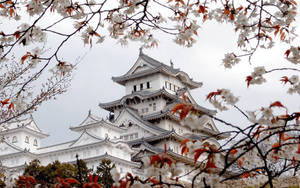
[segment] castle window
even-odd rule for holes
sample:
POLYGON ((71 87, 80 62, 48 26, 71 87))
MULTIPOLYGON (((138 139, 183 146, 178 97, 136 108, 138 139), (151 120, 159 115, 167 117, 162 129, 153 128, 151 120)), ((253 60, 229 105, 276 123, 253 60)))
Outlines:
POLYGON ((133 87, 133 91, 137 91, 137 86, 135 84, 133 87))
POLYGON ((133 140, 133 135, 130 135, 130 140, 133 140))
POLYGON ((143 90, 143 83, 141 83, 140 86, 140 90, 143 90))
POLYGON ((153 103, 153 111, 156 111, 156 103, 153 103))
POLYGON ((172 85, 173 84, 169 83, 169 89, 171 90, 172 85))
POLYGON ((167 90, 168 84, 165 80, 165 87, 167 90))
POLYGON ((37 139, 34 139, 34 144, 32 145, 37 146, 38 146, 37 139))
POLYGON ((13 136, 12 143, 17 143, 17 137, 15 136, 13 136))
POLYGON ((29 137, 27 135, 25 138, 25 143, 29 143, 29 137))
POLYGON ((135 135, 135 138, 138 138, 138 133, 133 134, 135 135))
POLYGON ((151 88, 150 87, 150 82, 147 82, 147 89, 151 88))
POLYGON ((177 86, 173 85, 173 90, 176 91, 176 87, 177 86))

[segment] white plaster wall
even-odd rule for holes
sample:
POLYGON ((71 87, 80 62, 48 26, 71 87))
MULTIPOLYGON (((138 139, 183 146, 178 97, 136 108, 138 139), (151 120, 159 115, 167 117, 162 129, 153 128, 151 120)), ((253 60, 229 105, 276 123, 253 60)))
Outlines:
POLYGON ((133 80, 128 81, 125 85, 125 91, 126 95, 131 94, 133 91, 133 86, 136 85, 137 87, 137 91, 140 91, 140 84, 143 83, 143 90, 145 90, 152 91, 157 90, 162 88, 161 79, 161 75, 160 73, 156 73, 156 74, 149 75, 142 78, 138 78, 133 80), (146 83, 149 82, 150 82, 150 87, 148 90, 146 83))
POLYGON ((152 134, 148 131, 138 126, 134 125, 132 127, 128 129, 129 130, 124 133, 120 135, 120 138, 122 138, 122 140, 127 141, 137 139, 139 138, 152 136, 152 134), (136 139, 135 135, 137 132, 138 136, 136 139), (130 138, 131 134, 133 138, 133 139, 130 138), (126 138, 127 135, 127 140, 126 138))
POLYGON ((146 115, 159 112, 160 111, 165 107, 166 103, 166 101, 160 98, 159 99, 153 100, 147 100, 147 99, 138 104, 133 104, 129 106, 131 107, 138 110, 138 113, 141 115, 146 115), (153 107, 154 105, 155 102, 155 108, 153 107), (146 109, 147 107, 147 111, 146 109), (143 109, 145 110, 142 110, 143 109))
POLYGON ((170 76, 166 75, 162 75, 161 81, 162 87, 163 85, 165 89, 171 93, 173 94, 177 93, 173 90, 173 85, 178 86, 176 87, 182 88, 186 86, 177 78, 170 76), (170 88, 165 86, 165 82, 171 83, 172 85, 171 91, 170 89, 168 89, 170 88))

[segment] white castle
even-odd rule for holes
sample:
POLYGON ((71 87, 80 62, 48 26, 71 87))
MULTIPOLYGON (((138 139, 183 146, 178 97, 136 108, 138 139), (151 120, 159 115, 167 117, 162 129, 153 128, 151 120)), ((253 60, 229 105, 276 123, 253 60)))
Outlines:
POLYGON ((103 159, 108 159, 115 163, 118 170, 122 174, 129 172, 139 175, 143 175, 143 168, 139 160, 144 156, 149 156, 153 154, 164 152, 164 144, 168 146, 167 154, 172 157, 175 161, 179 161, 185 164, 186 170, 190 169, 194 163, 193 159, 181 155, 180 142, 186 138, 196 139, 207 138, 208 142, 219 146, 218 139, 224 139, 226 135, 218 134, 219 132, 211 118, 204 114, 214 115, 216 112, 197 105, 197 104, 190 94, 190 90, 201 87, 202 83, 194 81, 189 77, 187 73, 173 67, 173 63, 169 66, 158 61, 144 54, 141 48, 139 56, 135 63, 128 72, 121 76, 112 78, 113 81, 125 87, 125 96, 115 101, 104 103, 98 105, 109 112, 109 118, 105 120, 94 115, 90 111, 84 121, 77 126, 70 127, 70 130, 81 134, 77 139, 54 145, 46 146, 40 146, 40 140, 49 136, 41 131, 31 116, 27 119, 11 122, 5 125, 6 130, 1 132, 2 141, 0 143, 0 160, 5 168, 7 178, 14 178, 22 174, 24 169, 29 162, 35 159, 40 160, 42 165, 46 165, 57 160, 61 162, 75 163, 77 153, 79 158, 85 160, 88 166, 95 169, 103 159), (181 95, 183 92, 190 103, 191 103, 203 113, 199 120, 197 130, 191 130, 188 126, 180 124, 180 119, 178 114, 173 114, 169 111, 178 103, 183 102, 181 95))

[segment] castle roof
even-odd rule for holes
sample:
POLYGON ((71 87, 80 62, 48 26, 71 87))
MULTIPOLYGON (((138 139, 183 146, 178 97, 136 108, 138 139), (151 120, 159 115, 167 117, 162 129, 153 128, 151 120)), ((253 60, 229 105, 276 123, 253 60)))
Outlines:
MULTIPOLYGON (((130 94, 126 95, 120 99, 111 102, 103 103, 99 103, 99 106, 104 109, 113 112, 114 110, 114 108, 119 107, 121 108, 126 102, 129 99, 133 99, 136 97, 143 100, 146 99, 153 97, 159 96, 163 96, 168 98, 174 101, 175 102, 170 105, 172 106, 169 105, 167 110, 165 112, 169 111, 178 103, 182 103, 184 102, 183 99, 182 99, 176 95, 173 95, 163 88, 155 91, 151 91, 145 90, 134 92, 130 94)), ((196 104, 193 104, 196 108, 202 112, 207 114, 214 115, 216 114, 216 111, 205 108, 195 103, 196 104)), ((150 116, 153 115, 154 117, 156 113, 154 114, 150 114, 150 116)), ((156 114, 159 115, 160 111, 156 114)))
POLYGON ((44 138, 50 136, 47 134, 42 132, 39 128, 34 120, 32 115, 28 116, 30 117, 24 119, 12 121, 9 122, 4 124, 2 127, 3 129, 0 133, 1 134, 6 134, 9 132, 17 132, 21 130, 22 130, 33 133, 34 134, 39 137, 44 138))
MULTIPOLYGON (((164 153, 165 152, 164 149, 157 147, 154 146, 145 141, 143 142, 142 142, 138 149, 138 152, 132 157, 133 161, 139 161, 139 155, 145 151, 150 151, 152 153, 156 154, 160 153, 164 153)), ((166 152, 166 154, 177 161, 180 161, 186 163, 184 164, 194 165, 194 160, 185 156, 178 154, 169 149, 166 152)))
POLYGON ((150 57, 145 54, 140 50, 139 56, 136 62, 133 66, 128 72, 121 76, 117 77, 112 77, 112 80, 124 86, 126 82, 130 80, 142 77, 149 75, 152 75, 156 73, 161 73, 170 76, 178 78, 180 80, 190 88, 192 89, 197 88, 202 86, 202 83, 200 82, 193 81, 193 79, 189 77, 187 73, 184 72, 179 69, 175 69, 173 66, 169 66, 150 57), (148 68, 135 72, 136 69, 140 66, 141 62, 148 64, 148 68))
POLYGON ((177 96, 169 93, 163 88, 155 91, 143 90, 131 93, 131 94, 126 95, 120 99, 111 102, 103 103, 99 103, 99 105, 100 107, 109 111, 113 111, 113 108, 118 106, 121 107, 125 104, 126 100, 129 99, 133 99, 136 97, 138 97, 140 99, 145 99, 158 96, 163 96, 167 97, 171 99, 177 99, 177 96))
POLYGON ((71 125, 70 130, 77 132, 84 131, 84 130, 92 128, 92 127, 101 126, 113 129, 114 130, 119 132, 123 132, 126 130, 113 124, 100 118, 93 114, 89 111, 87 116, 84 121, 77 126, 72 126, 71 125))
POLYGON ((154 125, 151 123, 142 119, 140 115, 138 114, 136 110, 126 106, 124 107, 124 111, 126 111, 128 113, 138 121, 141 123, 139 125, 144 128, 150 131, 151 132, 155 132, 153 133, 159 134, 165 132, 166 132, 166 130, 159 127, 155 125, 154 125))

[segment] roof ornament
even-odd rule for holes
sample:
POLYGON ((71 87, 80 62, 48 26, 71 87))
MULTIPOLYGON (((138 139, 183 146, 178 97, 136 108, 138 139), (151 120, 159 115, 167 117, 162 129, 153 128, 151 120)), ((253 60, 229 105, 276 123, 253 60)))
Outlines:
POLYGON ((171 58, 170 60, 170 64, 172 68, 174 68, 174 64, 171 58))
POLYGON ((143 53, 143 49, 142 45, 139 49, 139 55, 142 55, 143 53))

